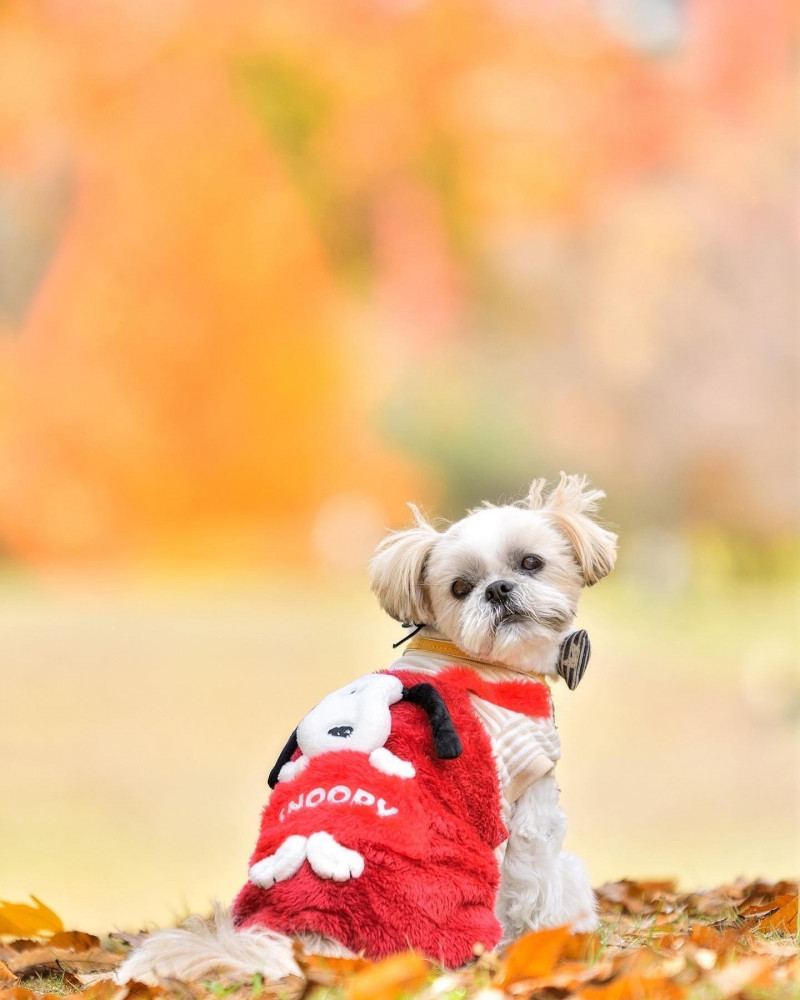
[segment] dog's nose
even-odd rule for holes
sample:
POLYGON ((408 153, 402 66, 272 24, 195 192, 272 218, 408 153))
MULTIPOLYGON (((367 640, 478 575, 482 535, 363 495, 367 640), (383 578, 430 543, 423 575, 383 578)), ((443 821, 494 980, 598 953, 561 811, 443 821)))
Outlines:
POLYGON ((486 587, 485 594, 486 599, 491 603, 500 604, 505 604, 515 585, 510 581, 501 579, 493 582, 486 587))

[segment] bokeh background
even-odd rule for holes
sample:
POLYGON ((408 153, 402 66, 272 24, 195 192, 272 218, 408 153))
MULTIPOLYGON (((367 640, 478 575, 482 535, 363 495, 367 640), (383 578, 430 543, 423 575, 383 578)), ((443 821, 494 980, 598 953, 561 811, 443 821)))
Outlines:
POLYGON ((0 19, 0 896, 21 901, 33 891, 72 924, 92 931, 165 922, 231 896, 243 881, 272 762, 300 715, 333 686, 390 662, 398 630, 368 594, 365 561, 386 527, 403 525, 409 499, 447 518, 484 499, 515 498, 533 476, 580 470, 609 493, 605 514, 622 536, 618 572, 584 597, 579 623, 591 631, 595 657, 579 691, 555 690, 565 754, 560 770, 572 848, 584 854, 596 879, 675 874, 687 885, 798 873, 798 463, 795 79, 798 8, 785 0, 294 0, 290 3, 191 0, 4 0, 0 19))

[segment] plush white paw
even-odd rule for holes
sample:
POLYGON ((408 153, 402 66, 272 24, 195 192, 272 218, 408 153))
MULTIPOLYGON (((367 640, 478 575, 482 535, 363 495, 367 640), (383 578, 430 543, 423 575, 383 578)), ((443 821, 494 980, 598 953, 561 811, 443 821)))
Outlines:
POLYGON ((388 775, 404 778, 413 778, 416 773, 412 764, 399 758, 385 747, 381 747, 372 751, 369 757, 371 765, 380 771, 388 775))
POLYGON ((357 852, 346 848, 340 844, 329 834, 325 832, 318 832, 309 836, 307 844, 307 859, 313 870, 320 878, 329 879, 342 882, 361 875, 364 868, 364 858, 357 852))
POLYGON ((306 858, 307 840, 304 836, 292 835, 283 842, 275 853, 257 862, 250 868, 249 877, 250 881, 261 888, 268 889, 274 884, 292 877, 299 870, 306 858))
POLYGON ((278 776, 278 781, 280 782, 292 780, 308 766, 309 760, 308 756, 302 755, 295 760, 287 762, 281 769, 278 776))

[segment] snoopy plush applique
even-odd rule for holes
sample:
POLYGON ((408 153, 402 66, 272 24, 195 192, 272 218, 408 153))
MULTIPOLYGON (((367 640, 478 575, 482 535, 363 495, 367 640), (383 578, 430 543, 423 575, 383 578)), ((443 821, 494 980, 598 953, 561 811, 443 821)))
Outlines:
POLYGON ((500 872, 494 852, 507 836, 501 817, 499 785, 487 737, 463 685, 445 676, 432 678, 410 671, 369 675, 329 695, 303 719, 287 743, 271 773, 272 797, 263 812, 259 838, 250 862, 249 879, 233 906, 236 927, 260 927, 296 936, 321 935, 375 960, 411 946, 452 968, 471 958, 476 941, 493 948, 500 941, 501 927, 493 911, 500 872))
MULTIPOLYGON (((270 776, 271 788, 279 782, 293 782, 305 771, 314 758, 343 750, 365 754, 371 766, 383 774, 403 779, 414 779, 416 772, 413 764, 396 756, 385 745, 391 730, 391 706, 405 698, 417 702, 434 703, 438 696, 428 683, 407 689, 395 675, 375 674, 363 677, 325 697, 300 723, 285 747, 270 776)), ((274 853, 256 862, 250 869, 250 881, 266 890, 275 883, 293 877, 306 860, 317 877, 342 881, 361 876, 365 861, 359 853, 340 844, 331 832, 322 828, 307 836, 296 834, 288 836, 274 853)), ((324 803, 374 807, 379 818, 394 815, 398 810, 366 789, 339 784, 329 789, 321 787, 298 793, 278 814, 281 823, 289 813, 303 809, 317 809, 324 803)), ((439 698, 437 727, 434 737, 440 758, 451 758, 461 753, 461 746, 443 703, 439 698)))

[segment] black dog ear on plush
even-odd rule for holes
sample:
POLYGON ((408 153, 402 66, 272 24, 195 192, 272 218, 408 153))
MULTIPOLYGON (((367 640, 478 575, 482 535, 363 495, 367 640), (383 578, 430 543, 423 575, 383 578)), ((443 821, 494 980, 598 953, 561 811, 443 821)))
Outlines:
POLYGON ((273 790, 278 782, 278 777, 283 766, 290 761, 292 757, 298 748, 297 730, 295 729, 281 752, 277 761, 270 773, 268 779, 268 785, 273 790))
POLYGON ((430 684, 423 682, 408 688, 404 687, 402 699, 417 705, 425 711, 430 721, 437 756, 442 759, 454 759, 461 755, 463 747, 446 704, 437 689, 430 684))

